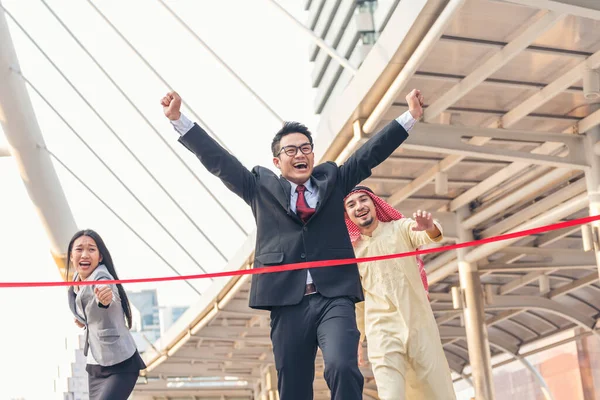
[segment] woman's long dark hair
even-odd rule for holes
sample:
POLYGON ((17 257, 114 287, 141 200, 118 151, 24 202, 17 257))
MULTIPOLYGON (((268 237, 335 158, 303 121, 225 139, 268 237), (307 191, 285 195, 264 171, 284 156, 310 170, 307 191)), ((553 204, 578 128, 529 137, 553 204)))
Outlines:
MULTIPOLYGON (((119 279, 115 270, 111 255, 102 239, 98 233, 89 229, 81 230, 74 234, 68 246, 67 261, 67 267, 66 276, 69 280, 69 272, 72 249, 75 241, 82 236, 86 236, 91 238, 94 240, 102 258, 101 264, 105 265, 109 272, 115 280, 119 279)), ((117 287, 128 328, 131 328, 132 324, 132 315, 129 301, 125 291, 121 284, 117 284, 117 287)))

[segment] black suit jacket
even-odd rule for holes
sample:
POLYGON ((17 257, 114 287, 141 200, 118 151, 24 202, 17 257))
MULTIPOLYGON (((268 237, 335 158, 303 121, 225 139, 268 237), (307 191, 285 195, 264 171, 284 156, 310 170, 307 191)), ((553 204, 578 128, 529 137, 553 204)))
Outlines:
MULTIPOLYGON (((397 121, 393 121, 360 148, 341 166, 328 162, 316 166, 311 176, 312 183, 318 187, 319 198, 314 214, 306 225, 290 208, 291 186, 289 182, 266 168, 258 166, 249 171, 233 156, 224 149, 197 125, 180 138, 180 142, 197 156, 208 170, 223 181, 226 186, 250 205, 257 224, 257 233, 254 268, 319 260, 353 258, 354 253, 344 220, 344 198, 354 186, 371 175, 371 170, 385 160, 409 135, 397 121)), ((274 306, 295 305, 303 300, 307 274, 306 270, 297 270, 270 274, 253 275, 249 304, 251 308, 268 309, 274 306)), ((319 293, 326 297, 348 296, 356 302, 364 300, 357 264, 311 269, 311 275, 319 293)))

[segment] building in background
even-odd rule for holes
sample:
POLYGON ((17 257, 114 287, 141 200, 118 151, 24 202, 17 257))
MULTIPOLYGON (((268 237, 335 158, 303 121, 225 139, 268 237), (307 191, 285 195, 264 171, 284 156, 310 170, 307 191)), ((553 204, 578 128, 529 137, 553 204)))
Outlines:
POLYGON ((57 376, 54 380, 54 390, 56 394, 56 399, 67 400, 89 400, 88 385, 88 377, 85 369, 86 365, 86 358, 83 354, 85 335, 79 335, 75 337, 66 337, 64 341, 65 349, 65 356, 61 363, 57 366, 57 376))
POLYGON ((152 289, 138 292, 128 292, 128 296, 132 307, 132 327, 131 331, 140 352, 144 351, 155 342, 159 339, 162 334, 167 331, 180 316, 186 311, 188 307, 160 307, 158 303, 158 299, 156 290, 152 289))
POLYGON ((133 309, 134 307, 139 314, 139 321, 135 324, 137 328, 136 330, 131 330, 146 336, 152 343, 160 337, 160 320, 157 293, 153 288, 152 290, 145 290, 138 292, 128 292, 127 294, 133 309))
POLYGON ((160 307, 159 310, 160 332, 162 336, 179 318, 188 308, 187 306, 182 307, 160 307))
MULTIPOLYGON (((380 33, 385 27, 398 2, 387 0, 307 0, 304 5, 309 15, 305 25, 310 28, 328 44, 335 48, 337 52, 348 60, 357 69, 365 59, 375 43, 380 33)), ((309 47, 309 60, 314 63, 311 78, 313 87, 317 89, 314 104, 314 113, 319 114, 324 113, 330 105, 329 99, 334 99, 342 92, 353 77, 353 72, 343 67, 313 42, 309 47)))

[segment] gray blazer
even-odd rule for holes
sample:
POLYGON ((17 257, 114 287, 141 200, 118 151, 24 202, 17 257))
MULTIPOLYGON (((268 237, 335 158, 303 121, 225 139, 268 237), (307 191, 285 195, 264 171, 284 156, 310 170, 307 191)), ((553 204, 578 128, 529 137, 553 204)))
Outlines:
MULTIPOLYGON (((111 366, 129 359, 136 351, 135 342, 126 325, 125 318, 120 299, 115 285, 109 285, 113 291, 113 301, 108 307, 100 306, 94 294, 95 285, 80 286, 78 293, 74 293, 74 288, 70 287, 68 291, 68 298, 70 309, 78 320, 85 325, 86 337, 84 351, 85 356, 91 350, 93 358, 102 366, 111 366), (84 315, 78 313, 76 305, 82 310, 84 315)), ((101 264, 95 269, 87 280, 97 281, 114 279, 110 274, 105 266, 101 264)))

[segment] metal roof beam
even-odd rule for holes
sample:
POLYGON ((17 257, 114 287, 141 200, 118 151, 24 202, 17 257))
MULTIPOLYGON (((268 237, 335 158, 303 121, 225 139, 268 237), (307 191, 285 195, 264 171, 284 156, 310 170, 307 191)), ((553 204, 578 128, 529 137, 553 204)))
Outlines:
POLYGON ((503 1, 527 6, 542 9, 551 10, 557 12, 568 14, 588 19, 600 20, 600 3, 594 0, 503 0, 503 1))
MULTIPOLYGON (((585 180, 582 179, 574 183, 569 184, 552 194, 540 200, 533 198, 529 200, 530 204, 526 207, 519 210, 512 215, 495 222, 484 230, 480 232, 481 237, 488 238, 500 234, 516 226, 524 220, 529 219, 546 211, 556 205, 586 191, 585 180)), ((522 247, 525 249, 531 249, 531 247, 522 247)))
MULTIPOLYGON (((439 163, 443 161, 443 159, 438 157, 433 156, 429 157, 419 156, 406 156, 392 155, 385 161, 388 163, 392 162, 393 163, 439 163)), ((462 165, 483 166, 505 166, 510 164, 504 161, 492 160, 472 159, 462 160, 462 165)))
POLYGON ((218 337, 222 337, 223 340, 234 339, 238 339, 237 337, 229 335, 244 335, 244 337, 239 336, 239 339, 259 337, 268 337, 270 333, 270 327, 257 327, 235 326, 226 326, 226 327, 214 325, 210 325, 203 328, 198 334, 198 336, 218 337))
MULTIPOLYGON (((481 108, 465 107, 451 106, 445 111, 454 114, 477 115, 485 114, 485 115, 502 117, 507 112, 506 110, 481 108)), ((546 120, 550 119, 558 121, 564 121, 576 123, 584 119, 574 116, 561 114, 539 113, 529 113, 523 118, 546 120)), ((399 102, 394 104, 384 116, 382 122, 382 126, 396 118, 399 115, 408 110, 408 106, 405 103, 399 102)), ((582 88, 577 88, 577 90, 565 91, 565 93, 580 94, 582 93, 582 88)), ((489 127, 493 128, 497 128, 498 123, 496 121, 489 127)), ((569 128, 568 132, 564 133, 571 133, 572 128, 569 128)))
MULTIPOLYGON (((508 128, 516 123, 529 114, 537 109, 550 100, 566 88, 575 83, 580 79, 584 69, 589 68, 594 69, 600 67, 600 51, 595 53, 586 60, 575 67, 514 108, 502 117, 499 124, 504 128, 508 128)), ((456 209, 472 200, 482 193, 504 180, 529 167, 532 164, 526 163, 514 163, 504 170, 497 173, 452 201, 450 209, 456 209)), ((591 114, 577 123, 574 130, 578 132, 585 132, 597 125, 600 124, 600 110, 591 114)), ((534 151, 539 154, 546 154, 558 148, 557 144, 553 143, 546 143, 534 151)), ((564 132, 572 132, 573 128, 569 128, 564 132)))
MULTIPOLYGON (((464 327, 439 326, 440 337, 443 339, 466 338, 466 332, 464 327)), ((490 342, 505 349, 509 349, 512 355, 518 352, 518 345, 509 343, 498 335, 492 332, 489 332, 488 335, 490 342)))
MULTIPOLYGON (((481 83, 496 70, 491 71, 487 77, 484 64, 454 87, 437 101, 425 110, 425 118, 431 120, 453 104, 459 98, 478 84, 481 83), (452 93, 456 99, 451 99, 452 93)), ((395 193, 394 200, 400 202, 423 187, 440 171, 446 171, 461 161, 462 157, 458 155, 453 155, 446 158, 441 162, 429 170, 419 178, 395 193)), ((451 203, 451 210, 456 210, 495 184, 501 176, 509 177, 528 167, 531 163, 515 163, 509 167, 512 171, 500 172, 462 195, 451 203)), ((543 94, 537 94, 526 104, 522 104, 523 110, 539 102, 548 99, 552 91, 556 90, 575 73, 571 72, 563 80, 552 85, 548 85, 543 94)), ((556 149, 556 144, 546 143, 531 153, 548 154, 556 149)), ((505 128, 519 120, 516 113, 503 121, 505 128)), ((472 143, 478 145, 483 144, 488 140, 476 138, 472 143)), ((593 65, 595 58, 589 62, 593 65)), ((520 115, 522 119, 526 115, 520 115)))
POLYGON ((448 91, 426 109, 423 117, 426 122, 433 122, 440 114, 470 91, 505 65, 526 48, 542 34, 549 30, 554 26, 556 22, 563 18, 565 14, 549 11, 533 23, 500 51, 496 53, 478 67, 460 82, 448 91))
POLYGON ((213 341, 218 342, 218 341, 229 342, 238 342, 242 343, 258 345, 271 346, 271 342, 268 336, 262 337, 250 337, 252 338, 244 337, 231 337, 215 336, 205 335, 203 329, 200 335, 193 336, 193 338, 209 341, 213 341))
MULTIPOLYGON (((532 167, 530 162, 514 162, 484 180, 479 184, 460 195, 450 202, 449 210, 455 210, 469 203, 473 200, 496 187, 507 180, 514 178, 527 169, 532 167)), ((552 142, 547 142, 536 148, 531 151, 531 154, 540 154, 545 155, 555 153, 564 147, 562 143, 552 142)))
POLYGON ((486 128, 460 127, 455 126, 432 124, 422 124, 414 127, 414 131, 402 145, 403 149, 453 154, 465 157, 487 158, 511 162, 518 161, 530 164, 536 164, 575 169, 587 169, 588 165, 584 160, 584 146, 583 137, 563 134, 540 133, 536 132, 502 130, 486 128), (468 143, 469 139, 474 137, 489 138, 505 138, 513 140, 534 141, 542 142, 547 141, 564 143, 569 149, 569 153, 565 157, 561 157, 531 153, 527 151, 520 151, 504 149, 496 147, 475 145, 468 143))
MULTIPOLYGON (((483 47, 500 49, 504 48, 508 43, 506 42, 490 40, 478 38, 460 36, 444 35, 440 38, 440 42, 461 42, 466 44, 470 44, 483 47)), ((589 52, 544 46, 534 45, 530 45, 522 51, 534 53, 569 56, 584 59, 592 55, 589 52)))
POLYGON ((567 261, 533 262, 522 262, 509 264, 499 263, 492 263, 478 268, 480 272, 508 272, 523 271, 527 272, 532 271, 546 271, 546 273, 559 269, 565 270, 570 269, 595 269, 597 268, 594 256, 590 257, 589 261, 576 262, 579 260, 567 261))
MULTIPOLYGON (((215 365, 204 365, 200 364, 175 365, 171 364, 165 364, 165 366, 161 368, 160 374, 153 375, 154 373, 148 375, 148 378, 163 377, 168 377, 172 378, 179 377, 185 377, 208 376, 218 378, 222 378, 234 376, 238 378, 251 380, 260 378, 260 375, 251 371, 249 372, 231 371, 227 369, 222 369, 215 365)), ((137 391, 137 385, 136 387, 136 393, 137 391)))
MULTIPOLYGON (((541 89, 545 87, 545 83, 526 81, 511 80, 492 78, 488 78, 480 84, 504 89, 508 88, 523 89, 541 89)), ((464 75, 450 74, 426 71, 418 71, 415 75, 415 79, 421 79, 445 82, 458 83, 467 76, 464 75)), ((565 89, 565 93, 580 94, 582 90, 582 87, 570 87, 565 89)), ((587 58, 587 55, 582 57, 587 58)), ((399 114, 393 114, 396 116, 399 114)))
MULTIPOLYGON (((588 199, 586 194, 582 194, 553 208, 547 212, 529 220, 514 228, 509 232, 514 232, 522 230, 530 229, 554 222, 569 216, 578 211, 588 206, 588 199)), ((469 252, 466 256, 467 262, 476 262, 513 243, 520 239, 511 239, 499 242, 491 243, 480 246, 469 252)), ((457 272, 457 261, 453 260, 432 271, 428 269, 428 278, 431 285, 444 279, 451 274, 457 272)))
POLYGON ((507 295, 505 296, 494 296, 491 304, 486 304, 486 310, 525 309, 535 309, 540 310, 558 315, 588 330, 593 328, 596 322, 594 318, 589 317, 570 307, 556 301, 547 298, 536 296, 525 296, 507 295))
MULTIPOLYGON (((380 184, 387 184, 385 183, 397 184, 410 183, 414 178, 409 177, 405 177, 383 176, 372 176, 367 179, 367 186, 369 183, 380 184)), ((452 179, 448 179, 449 186, 456 187, 472 187, 478 184, 478 181, 470 180, 452 179)), ((431 182, 432 185, 434 182, 431 182)))
POLYGON ((580 133, 586 132, 595 127, 600 125, 600 108, 577 123, 576 128, 577 132, 580 133))
POLYGON ((537 247, 515 246, 510 246, 501 250, 501 253, 515 253, 529 255, 537 255, 547 257, 559 257, 563 256, 568 257, 576 257, 581 255, 582 253, 581 249, 565 248, 543 248, 537 247))
MULTIPOLYGON (((485 308, 486 311, 493 310, 500 310, 504 311, 508 310, 508 316, 503 319, 512 317, 515 313, 519 313, 529 309, 536 309, 554 314, 566 319, 587 330, 592 329, 596 322, 596 320, 581 313, 571 307, 545 297, 535 296, 511 295, 506 295, 502 296, 494 296, 491 302, 486 303, 485 308)), ((453 311, 453 308, 445 308, 437 307, 436 311, 453 311)), ((500 322, 494 318, 492 323, 500 322)))
MULTIPOLYGON (((552 299, 558 296, 570 293, 571 292, 582 287, 590 285, 598 281, 599 277, 597 271, 596 271, 572 282, 559 287, 547 293, 546 297, 552 299)), ((595 262, 593 267, 596 268, 595 262)))
POLYGON ((507 128, 511 126, 552 99, 557 95, 563 92, 572 85, 576 83, 580 80, 585 68, 589 68, 594 69, 600 67, 600 50, 546 86, 538 92, 521 103, 503 116, 501 119, 500 125, 507 128))

